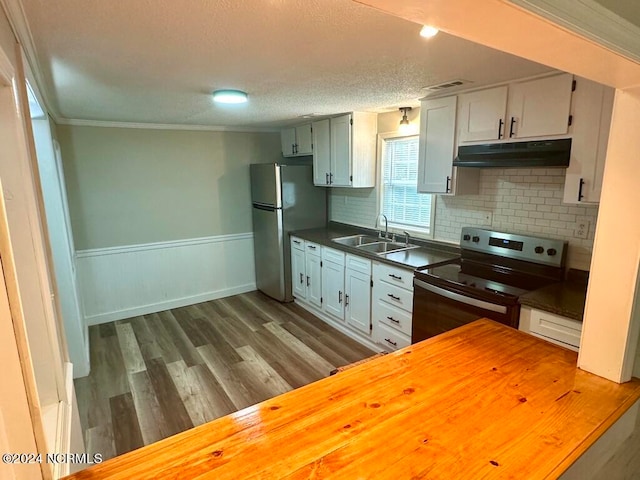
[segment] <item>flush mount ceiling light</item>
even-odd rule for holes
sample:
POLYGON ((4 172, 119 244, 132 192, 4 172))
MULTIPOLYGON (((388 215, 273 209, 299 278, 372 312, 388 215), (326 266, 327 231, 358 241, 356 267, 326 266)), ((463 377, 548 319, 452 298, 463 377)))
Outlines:
POLYGON ((247 93, 239 90, 227 89, 217 90, 213 92, 213 99, 216 103, 229 104, 239 104, 244 103, 248 101, 248 97, 247 93))
POLYGON ((420 36, 427 38, 431 38, 435 36, 439 31, 438 29, 432 26, 428 25, 424 25, 421 30, 420 32, 420 36))
POLYGON ((402 107, 398 109, 403 113, 403 115, 399 125, 398 131, 402 134, 409 134, 413 133, 413 128, 407 116, 407 112, 412 110, 412 107, 402 107))

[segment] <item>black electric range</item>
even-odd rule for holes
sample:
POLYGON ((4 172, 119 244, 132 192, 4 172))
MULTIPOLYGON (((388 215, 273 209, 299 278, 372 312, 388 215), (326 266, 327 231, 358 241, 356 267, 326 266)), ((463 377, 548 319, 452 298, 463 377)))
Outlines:
POLYGON ((417 342, 483 317, 490 318, 517 329, 520 309, 518 298, 525 293, 562 280, 567 249, 567 242, 559 240, 464 227, 461 234, 461 257, 445 265, 417 270, 414 277, 414 300, 412 330, 412 343, 417 342))

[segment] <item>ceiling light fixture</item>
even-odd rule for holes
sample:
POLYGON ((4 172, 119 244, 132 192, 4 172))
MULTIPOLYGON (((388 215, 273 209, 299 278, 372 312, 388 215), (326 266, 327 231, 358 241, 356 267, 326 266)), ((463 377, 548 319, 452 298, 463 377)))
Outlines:
POLYGON ((247 93, 239 90, 226 89, 222 90, 217 90, 213 92, 213 99, 216 103, 229 104, 237 104, 244 103, 248 101, 248 97, 247 93))
POLYGON ((420 36, 427 38, 431 38, 435 36, 439 31, 438 29, 432 26, 428 25, 424 25, 421 30, 420 32, 420 36))
POLYGON ((398 130, 401 134, 406 135, 413 133, 413 128, 407 116, 407 112, 411 111, 413 107, 402 107, 398 109, 403 113, 402 118, 400 122, 398 130))

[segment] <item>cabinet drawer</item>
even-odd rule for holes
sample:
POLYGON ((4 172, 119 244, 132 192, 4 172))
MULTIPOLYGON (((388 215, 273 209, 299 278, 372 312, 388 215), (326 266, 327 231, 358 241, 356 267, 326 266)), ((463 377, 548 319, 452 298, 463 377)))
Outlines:
POLYGON ((412 315, 408 312, 378 299, 375 302, 373 308, 373 321, 378 324, 382 323, 411 337, 412 315))
POLYGON ((320 256, 321 252, 321 245, 313 242, 307 241, 305 241, 305 250, 307 254, 311 255, 320 256))
POLYGON ((371 275, 371 261, 362 257, 346 254, 346 269, 355 271, 360 272, 364 274, 371 275))
POLYGON ((345 256, 344 252, 330 248, 326 247, 322 247, 322 258, 323 262, 330 262, 340 266, 345 266, 345 256))
POLYGON ((548 312, 532 309, 530 323, 530 331, 541 336, 562 342, 575 347, 579 347, 581 335, 582 322, 553 314, 548 312))
POLYGON ((378 263, 374 265, 374 281, 381 280, 397 286, 412 290, 413 286, 413 271, 395 267, 387 264, 378 263))
POLYGON ((383 281, 374 282, 374 294, 376 300, 380 300, 402 309, 408 312, 412 312, 413 302, 413 291, 402 288, 383 281))
POLYGON ((297 237, 291 237, 291 248, 293 249, 300 250, 304 251, 305 247, 305 241, 297 237))
POLYGON ((410 345, 411 341, 410 337, 384 324, 379 324, 377 330, 377 342, 381 345, 390 350, 396 350, 410 345))

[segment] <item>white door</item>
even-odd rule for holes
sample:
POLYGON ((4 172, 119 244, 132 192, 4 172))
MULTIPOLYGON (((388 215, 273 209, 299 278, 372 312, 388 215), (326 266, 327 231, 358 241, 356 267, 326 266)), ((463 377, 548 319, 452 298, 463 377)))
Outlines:
POLYGON ((470 141, 493 140, 504 138, 505 130, 505 117, 507 98, 507 85, 460 95, 459 99, 460 105, 460 113, 458 121, 460 142, 470 141))
POLYGON ((292 248, 291 253, 292 286, 292 295, 297 298, 304 299, 306 298, 306 289, 305 254, 303 250, 292 248))
POLYGON ((332 186, 351 186, 351 166, 352 144, 351 126, 352 116, 349 114, 331 119, 331 163, 330 182, 332 186))
POLYGON ((569 74, 562 74, 551 77, 512 84, 509 88, 509 93, 507 123, 505 133, 505 138, 520 138, 566 134, 569 127, 568 123, 571 103, 573 75, 569 74))
POLYGON ((312 129, 311 124, 306 124, 304 125, 298 126, 295 128, 296 146, 296 155, 310 155, 313 153, 312 146, 312 129))
POLYGON ((306 281, 306 299, 312 304, 320 308, 322 307, 322 276, 320 262, 320 256, 312 255, 306 255, 305 261, 306 281))
POLYGON ((423 101, 421 107, 421 118, 419 144, 418 177, 417 191, 423 193, 451 193, 452 184, 453 168, 452 164, 455 153, 455 136, 457 97, 453 96, 434 100, 423 101))
POLYGON ((370 274, 366 274, 352 269, 347 269, 345 275, 345 316, 347 324, 367 335, 371 334, 371 278, 370 274))
POLYGON ((330 120, 327 119, 312 123, 313 153, 313 171, 314 185, 321 186, 325 186, 329 185, 329 176, 331 165, 331 151, 330 128, 330 120))
POLYGON ((341 320, 344 320, 344 266, 331 262, 324 261, 322 268, 322 284, 323 310, 327 313, 341 320))
POLYGON ((51 136, 51 128, 48 118, 32 120, 35 146, 50 243, 60 308, 62 313, 70 359, 74 366, 74 379, 88 375, 90 368, 87 345, 88 339, 88 328, 84 320, 78 294, 74 255, 75 251, 68 212, 68 207, 61 160, 60 150, 51 136))

